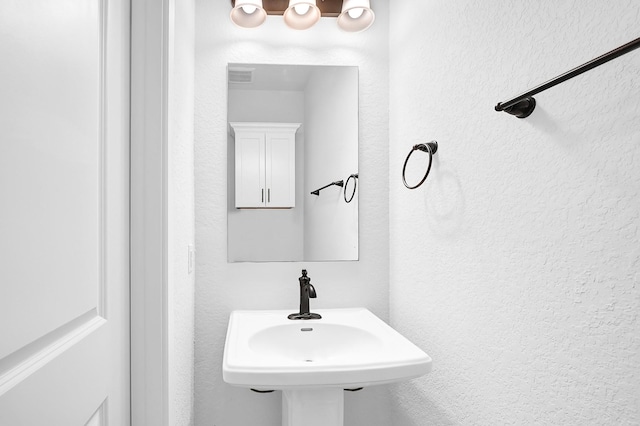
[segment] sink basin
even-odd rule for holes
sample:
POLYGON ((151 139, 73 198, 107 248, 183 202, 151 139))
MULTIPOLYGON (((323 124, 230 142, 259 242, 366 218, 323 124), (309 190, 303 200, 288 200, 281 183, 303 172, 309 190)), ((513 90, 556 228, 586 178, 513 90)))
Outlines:
POLYGON ((430 371, 432 360, 427 354, 365 308, 314 310, 323 317, 316 320, 290 320, 286 317, 292 311, 233 311, 230 316, 223 359, 223 378, 229 384, 265 390, 283 390, 333 387, 339 389, 360 387, 395 382, 418 377, 430 371))
POLYGON ((271 326, 256 333, 249 338, 248 345, 253 352, 275 362, 296 364, 314 362, 327 364, 331 362, 347 364, 352 359, 363 361, 370 352, 378 350, 383 346, 383 342, 373 334, 360 328, 340 324, 320 323, 306 325, 300 323, 271 326))

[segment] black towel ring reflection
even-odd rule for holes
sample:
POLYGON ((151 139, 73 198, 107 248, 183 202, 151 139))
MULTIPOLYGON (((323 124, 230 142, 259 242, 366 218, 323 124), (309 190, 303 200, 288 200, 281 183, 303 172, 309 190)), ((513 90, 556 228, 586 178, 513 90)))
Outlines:
POLYGON ((409 153, 405 160, 402 172, 402 177, 404 185, 409 189, 415 189, 421 186, 424 182, 428 176, 432 165, 433 156, 437 151, 438 145, 436 140, 423 144, 418 144, 414 145, 412 149, 409 153), (418 184, 414 186, 410 186, 406 181, 405 173, 407 164, 412 154, 417 150, 428 152, 429 156, 429 164, 425 174, 418 184))
POLYGON ((344 185, 344 198, 346 203, 350 203, 352 201, 356 191, 358 175, 357 173, 355 174, 351 174, 346 181, 344 185), (349 181, 353 178, 354 180, 354 184, 353 191, 349 199, 347 199, 347 189, 349 181))

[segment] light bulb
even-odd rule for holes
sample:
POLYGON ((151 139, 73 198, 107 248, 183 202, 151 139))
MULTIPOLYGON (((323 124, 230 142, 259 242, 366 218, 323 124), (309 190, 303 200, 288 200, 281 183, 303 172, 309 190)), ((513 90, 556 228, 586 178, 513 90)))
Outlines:
POLYGON ((354 9, 349 9, 347 12, 351 19, 357 19, 361 17, 364 12, 364 9, 362 8, 352 8, 354 9))
POLYGON ((253 14, 257 9, 257 7, 253 5, 243 5, 241 7, 246 14, 253 14))
POLYGON ((310 6, 310 5, 305 3, 301 3, 294 6, 294 8, 295 12, 299 15, 304 15, 309 12, 310 6))

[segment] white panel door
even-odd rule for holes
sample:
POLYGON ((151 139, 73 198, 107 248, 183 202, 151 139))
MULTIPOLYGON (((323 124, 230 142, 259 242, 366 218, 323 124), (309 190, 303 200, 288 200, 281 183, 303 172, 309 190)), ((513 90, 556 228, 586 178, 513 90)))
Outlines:
POLYGON ((263 132, 237 132, 235 139, 235 155, 236 201, 235 203, 237 208, 253 208, 264 207, 267 195, 265 181, 265 136, 263 132))
POLYGON ((1 0, 0 9, 0 426, 40 426, 129 425, 129 378, 129 85, 130 5, 128 0, 1 0))
POLYGON ((275 132, 266 134, 266 166, 267 206, 273 208, 290 208, 295 207, 295 134, 291 132, 287 133, 279 133, 275 132))

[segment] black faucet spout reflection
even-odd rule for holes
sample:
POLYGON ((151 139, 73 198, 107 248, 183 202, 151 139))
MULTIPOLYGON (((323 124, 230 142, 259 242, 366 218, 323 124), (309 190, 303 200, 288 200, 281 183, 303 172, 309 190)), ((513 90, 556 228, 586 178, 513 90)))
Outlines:
POLYGON ((289 319, 296 320, 321 319, 321 315, 310 312, 309 299, 317 297, 314 286, 310 282, 311 279, 307 276, 307 270, 303 269, 302 271, 302 275, 299 279, 300 287, 300 309, 298 313, 293 313, 288 316, 289 319))

